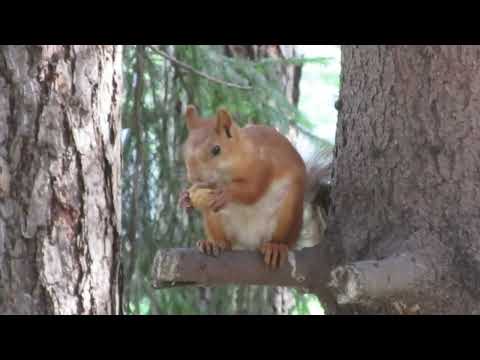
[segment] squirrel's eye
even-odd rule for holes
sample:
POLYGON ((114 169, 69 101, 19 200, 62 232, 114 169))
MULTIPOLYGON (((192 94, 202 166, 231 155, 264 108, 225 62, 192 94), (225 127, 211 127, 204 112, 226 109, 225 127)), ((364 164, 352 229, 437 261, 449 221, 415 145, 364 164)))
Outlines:
POLYGON ((219 145, 215 145, 211 150, 211 152, 214 156, 218 156, 216 155, 220 154, 221 149, 219 145))

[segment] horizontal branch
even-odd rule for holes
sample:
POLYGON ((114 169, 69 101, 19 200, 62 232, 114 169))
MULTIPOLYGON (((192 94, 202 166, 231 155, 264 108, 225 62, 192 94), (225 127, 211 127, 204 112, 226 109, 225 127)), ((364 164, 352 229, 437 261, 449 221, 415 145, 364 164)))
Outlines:
POLYGON ((411 292, 421 289, 421 282, 428 280, 428 275, 431 275, 430 269, 419 255, 411 254, 403 254, 380 261, 365 261, 357 262, 347 265, 338 267, 331 272, 331 281, 329 285, 335 293, 338 304, 354 304, 367 303, 371 300, 375 299, 386 298, 411 292))
POLYGON ((228 87, 235 88, 243 90, 252 90, 252 87, 239 85, 222 80, 213 77, 200 71, 195 69, 191 66, 187 64, 182 62, 163 51, 156 48, 152 46, 147 46, 151 49, 158 54, 172 63, 184 69, 193 73, 198 76, 202 77, 212 82, 223 85, 228 87))
POLYGON ((277 270, 271 270, 267 268, 259 252, 247 251, 227 251, 216 257, 208 256, 201 253, 196 249, 162 249, 156 254, 152 271, 152 280, 154 288, 163 288, 175 286, 215 286, 228 284, 247 285, 261 285, 294 287, 313 292, 322 287, 321 280, 326 284, 326 278, 317 275, 321 273, 317 246, 289 253, 287 262, 277 270))

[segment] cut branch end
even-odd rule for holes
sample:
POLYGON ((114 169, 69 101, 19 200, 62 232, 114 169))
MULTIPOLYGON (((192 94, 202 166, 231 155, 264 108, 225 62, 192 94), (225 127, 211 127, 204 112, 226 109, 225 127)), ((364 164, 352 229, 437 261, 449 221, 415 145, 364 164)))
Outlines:
POLYGON ((391 297, 413 292, 421 287, 419 283, 428 279, 429 269, 419 255, 411 254, 403 254, 380 261, 363 261, 335 268, 331 273, 331 280, 329 285, 336 295, 338 304, 344 304, 367 303, 371 300, 391 297))

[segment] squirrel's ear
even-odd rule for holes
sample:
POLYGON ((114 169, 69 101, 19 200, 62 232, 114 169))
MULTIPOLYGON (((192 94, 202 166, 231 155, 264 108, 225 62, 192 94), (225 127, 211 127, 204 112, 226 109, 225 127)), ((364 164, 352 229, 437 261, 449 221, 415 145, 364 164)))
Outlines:
POLYGON ((216 130, 219 135, 223 132, 229 137, 233 137, 232 136, 236 131, 237 127, 232 118, 229 112, 225 109, 221 108, 217 110, 217 115, 216 130))
POLYGON ((195 106, 193 105, 188 105, 185 114, 187 126, 188 129, 191 130, 199 126, 200 121, 198 116, 198 112, 195 106))

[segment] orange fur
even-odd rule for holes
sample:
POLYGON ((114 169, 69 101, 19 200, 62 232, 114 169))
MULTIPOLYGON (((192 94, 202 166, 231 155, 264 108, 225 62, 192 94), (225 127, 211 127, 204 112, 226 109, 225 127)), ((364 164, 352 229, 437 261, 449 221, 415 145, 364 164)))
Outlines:
POLYGON ((189 135, 184 147, 184 152, 188 178, 191 183, 212 189, 209 206, 199 209, 202 213, 207 240, 199 244, 200 250, 210 253, 212 244, 216 244, 220 250, 235 248, 256 248, 264 254, 266 264, 276 267, 285 261, 287 251, 295 245, 300 233, 302 225, 306 171, 304 162, 296 150, 287 139, 273 128, 260 125, 253 125, 242 128, 238 127, 226 110, 220 109, 214 117, 206 119, 200 117, 194 106, 189 106, 186 115, 189 135))

